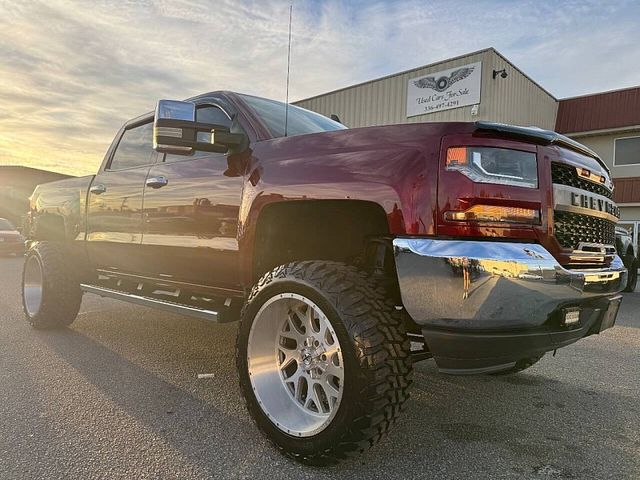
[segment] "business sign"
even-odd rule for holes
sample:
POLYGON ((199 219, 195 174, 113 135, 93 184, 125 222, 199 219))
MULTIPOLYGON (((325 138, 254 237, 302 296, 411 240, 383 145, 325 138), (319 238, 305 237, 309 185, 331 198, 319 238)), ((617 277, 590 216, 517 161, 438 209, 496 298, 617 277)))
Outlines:
POLYGON ((480 103, 481 81, 481 72, 482 62, 475 63, 446 70, 411 79, 408 80, 407 101, 407 117, 431 113, 480 103))

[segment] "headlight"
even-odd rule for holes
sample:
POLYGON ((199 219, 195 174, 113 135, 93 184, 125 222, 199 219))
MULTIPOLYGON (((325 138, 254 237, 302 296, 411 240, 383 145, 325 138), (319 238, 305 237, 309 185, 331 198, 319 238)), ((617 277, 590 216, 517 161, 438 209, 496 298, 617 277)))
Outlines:
POLYGON ((535 153, 508 149, 485 147, 457 147, 447 148, 446 171, 458 171, 475 182, 500 184, 531 188, 538 188, 537 162, 535 153))

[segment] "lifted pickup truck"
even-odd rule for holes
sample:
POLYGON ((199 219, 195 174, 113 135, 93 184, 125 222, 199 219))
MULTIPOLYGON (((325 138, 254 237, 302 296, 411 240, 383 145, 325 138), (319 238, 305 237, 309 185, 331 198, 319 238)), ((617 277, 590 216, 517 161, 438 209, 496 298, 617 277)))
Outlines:
POLYGON ((610 174, 595 152, 555 132, 489 123, 430 123, 350 129, 318 114, 270 100, 221 91, 181 102, 161 100, 155 111, 127 122, 116 136, 96 175, 40 185, 32 195, 23 283, 25 317, 34 328, 64 327, 74 321, 85 292, 217 321, 240 321, 236 357, 241 388, 249 411, 260 429, 285 453, 309 464, 331 463, 374 445, 397 419, 409 395, 414 361, 433 357, 440 371, 451 374, 510 373, 529 367, 546 353, 613 326, 628 274, 615 249, 615 226, 620 212, 613 202, 610 174))

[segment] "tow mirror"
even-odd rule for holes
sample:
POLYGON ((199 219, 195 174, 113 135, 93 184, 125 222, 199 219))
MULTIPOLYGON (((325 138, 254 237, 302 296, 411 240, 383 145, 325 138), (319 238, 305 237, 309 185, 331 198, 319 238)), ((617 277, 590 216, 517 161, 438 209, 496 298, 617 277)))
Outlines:
MULTIPOLYGON (((153 148, 159 152, 185 155, 189 155, 196 151, 204 151, 220 153, 236 153, 245 149, 248 144, 248 138, 244 132, 230 132, 226 126, 196 122, 196 105, 191 102, 168 100, 160 100, 157 105, 154 121, 153 140, 153 148)), ((240 130, 239 126, 234 122, 235 129, 240 130)))

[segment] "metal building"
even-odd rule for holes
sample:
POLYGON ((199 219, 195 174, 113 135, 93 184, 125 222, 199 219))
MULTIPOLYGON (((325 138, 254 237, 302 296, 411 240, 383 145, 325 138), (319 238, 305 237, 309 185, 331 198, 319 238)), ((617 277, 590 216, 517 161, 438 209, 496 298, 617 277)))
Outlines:
POLYGON ((377 125, 422 122, 486 120, 554 130, 574 138, 597 152, 610 168, 615 186, 614 196, 621 209, 621 224, 633 233, 636 243, 640 244, 640 87, 631 88, 566 99, 557 99, 492 47, 483 50, 301 100, 293 103, 327 116, 337 115, 342 123, 351 128, 377 125))
MULTIPOLYGON (((351 128, 376 125, 421 122, 489 120, 520 125, 534 125, 553 130, 558 104, 556 98, 527 76, 492 47, 480 51, 385 77, 295 102, 299 106, 327 115, 336 114, 343 123, 351 128), (435 82, 442 79, 442 86, 436 85, 436 89, 422 88, 422 99, 429 96, 444 97, 433 113, 411 115, 414 101, 409 92, 409 83, 426 78, 433 78, 435 82), (477 92, 477 101, 464 106, 446 105, 452 93, 458 93, 461 88, 477 92), (462 68, 473 68, 471 75, 450 84, 450 88, 442 88, 453 73, 462 68)), ((459 94, 456 98, 465 97, 459 94)))
POLYGON ((637 243, 640 244, 640 87, 618 90, 560 100, 555 130, 575 139, 598 153, 611 170, 615 185, 614 197, 621 209, 621 225, 630 230, 635 237, 637 243))

